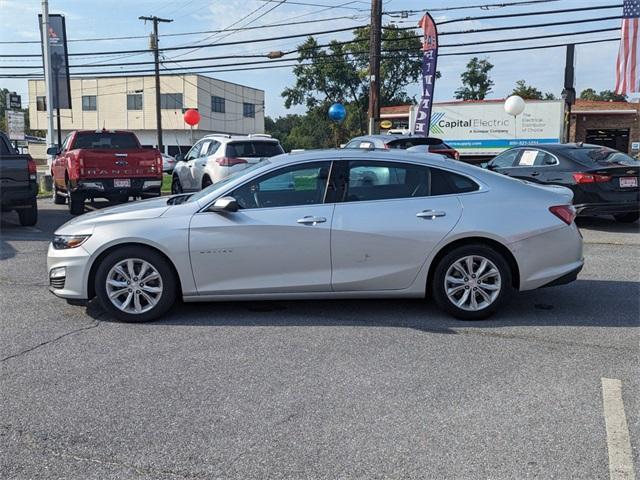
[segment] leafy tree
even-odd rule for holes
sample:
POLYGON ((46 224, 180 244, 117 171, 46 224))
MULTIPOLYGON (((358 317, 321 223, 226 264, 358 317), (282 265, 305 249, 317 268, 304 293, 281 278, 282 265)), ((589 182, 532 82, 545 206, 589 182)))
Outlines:
POLYGON ((514 89, 511 95, 517 95, 524 99, 534 99, 555 100, 555 94, 548 92, 544 94, 539 90, 532 86, 527 85, 525 80, 518 80, 514 89))
MULTIPOLYGON (((353 40, 347 43, 332 41, 328 48, 320 47, 316 39, 311 36, 298 47, 298 64, 293 70, 296 80, 294 85, 283 90, 282 94, 286 108, 296 105, 305 105, 308 110, 308 115, 317 121, 325 121, 327 108, 332 102, 343 102, 347 109, 347 118, 337 131, 343 132, 348 136, 364 131, 369 98, 369 82, 368 78, 369 58, 369 28, 355 30, 353 40)), ((396 103, 406 103, 414 100, 406 93, 406 86, 419 80, 421 72, 421 59, 411 52, 418 52, 420 48, 420 40, 411 32, 389 26, 383 30, 382 45, 383 54, 381 60, 380 74, 381 86, 381 106, 396 103)), ((305 127, 296 124, 291 133, 299 140, 312 138, 333 144, 335 139, 319 138, 311 132, 304 132, 305 127)))
POLYGON ((494 83, 489 77, 489 73, 494 67, 487 59, 479 60, 478 57, 474 57, 467 63, 467 69, 461 76, 463 86, 456 91, 455 95, 457 99, 468 100, 483 100, 492 89, 494 83))
POLYGON ((587 88, 580 93, 580 99, 586 100, 605 101, 627 101, 626 95, 620 95, 610 90, 602 90, 599 94, 592 88, 587 88))

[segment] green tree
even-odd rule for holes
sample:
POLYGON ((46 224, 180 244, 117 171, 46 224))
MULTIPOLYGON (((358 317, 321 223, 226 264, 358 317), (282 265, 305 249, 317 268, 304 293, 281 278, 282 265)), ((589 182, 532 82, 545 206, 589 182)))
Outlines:
POLYGON ((462 73, 461 77, 463 86, 456 91, 455 95, 457 99, 468 100, 483 100, 492 89, 494 83, 489 77, 489 73, 494 67, 487 59, 479 60, 478 57, 473 57, 467 64, 466 71, 462 73))
MULTIPOLYGON (((316 39, 311 36, 298 47, 298 65, 292 70, 297 79, 294 85, 283 90, 282 94, 287 108, 297 105, 305 105, 308 110, 307 116, 322 122, 327 121, 326 112, 329 105, 335 102, 343 102, 347 109, 347 119, 339 128, 335 127, 335 134, 330 140, 307 131, 304 126, 296 125, 292 130, 295 139, 307 141, 311 138, 334 144, 336 136, 360 134, 364 130, 369 96, 368 68, 369 64, 369 29, 365 28, 354 31, 354 39, 347 43, 332 41, 328 47, 320 47, 316 39)), ((390 26, 383 31, 382 46, 384 53, 381 60, 380 76, 381 84, 381 105, 414 101, 406 92, 407 85, 418 82, 421 71, 421 61, 416 54, 420 49, 420 40, 411 32, 390 26)), ((295 148, 305 148, 296 144, 295 148)), ((320 144, 313 147, 324 146, 320 144)))
POLYGON ((554 94, 549 92, 543 94, 540 90, 532 86, 527 85, 525 80, 518 80, 514 89, 511 95, 517 95, 524 99, 554 100, 556 99, 554 94))
POLYGON ((592 88, 587 88, 581 92, 579 98, 583 100, 606 101, 627 101, 626 95, 620 95, 611 90, 604 90, 598 93, 592 88))

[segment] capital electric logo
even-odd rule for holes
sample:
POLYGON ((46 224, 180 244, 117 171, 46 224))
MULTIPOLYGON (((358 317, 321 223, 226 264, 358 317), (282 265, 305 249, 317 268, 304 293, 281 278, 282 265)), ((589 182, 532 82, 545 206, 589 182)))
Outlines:
POLYGON ((429 129, 430 133, 441 134, 445 133, 444 132, 440 126, 439 127, 438 122, 444 117, 445 113, 446 112, 436 112, 431 115, 431 120, 429 129))

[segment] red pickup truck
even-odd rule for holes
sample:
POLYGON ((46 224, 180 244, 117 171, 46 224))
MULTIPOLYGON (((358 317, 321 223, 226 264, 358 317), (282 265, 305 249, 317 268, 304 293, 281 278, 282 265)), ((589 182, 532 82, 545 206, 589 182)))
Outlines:
POLYGON ((51 147, 46 153, 56 156, 51 166, 53 181, 53 199, 56 204, 68 203, 70 213, 74 215, 83 213, 85 199, 102 198, 121 203, 128 201, 129 197, 145 197, 159 196, 162 184, 163 166, 162 156, 157 149, 142 147, 134 133, 126 131, 103 130, 94 131, 72 131, 65 139, 61 147, 51 147))

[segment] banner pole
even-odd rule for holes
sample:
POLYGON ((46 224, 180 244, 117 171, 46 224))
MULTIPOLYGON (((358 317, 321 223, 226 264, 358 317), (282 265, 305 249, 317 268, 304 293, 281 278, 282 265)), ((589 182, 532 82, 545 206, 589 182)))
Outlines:
POLYGON ((49 25, 48 0, 42 0, 42 42, 45 82, 47 122, 47 142, 48 146, 54 146, 54 125, 53 102, 53 91, 52 76, 50 60, 49 25))

